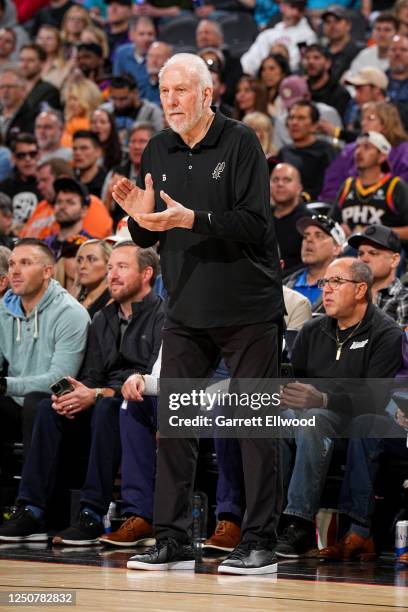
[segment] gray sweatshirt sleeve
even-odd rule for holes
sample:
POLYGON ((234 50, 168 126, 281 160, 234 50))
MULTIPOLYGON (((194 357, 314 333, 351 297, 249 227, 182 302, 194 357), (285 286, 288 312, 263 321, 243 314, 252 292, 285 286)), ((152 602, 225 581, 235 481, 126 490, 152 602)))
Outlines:
POLYGON ((71 318, 60 316, 56 324, 55 337, 55 349, 47 369, 44 373, 21 377, 7 377, 7 395, 21 397, 33 392, 39 392, 50 393, 49 386, 61 378, 68 376, 75 377, 82 363, 87 341, 88 328, 90 321, 87 311, 83 307, 78 307, 71 318))

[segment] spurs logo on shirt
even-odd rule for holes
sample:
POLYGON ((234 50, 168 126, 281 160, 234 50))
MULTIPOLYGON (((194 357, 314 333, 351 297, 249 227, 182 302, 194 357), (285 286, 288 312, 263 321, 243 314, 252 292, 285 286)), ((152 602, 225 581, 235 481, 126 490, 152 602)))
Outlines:
POLYGON ((217 180, 219 179, 225 167, 225 162, 219 162, 216 166, 212 174, 212 177, 217 180))

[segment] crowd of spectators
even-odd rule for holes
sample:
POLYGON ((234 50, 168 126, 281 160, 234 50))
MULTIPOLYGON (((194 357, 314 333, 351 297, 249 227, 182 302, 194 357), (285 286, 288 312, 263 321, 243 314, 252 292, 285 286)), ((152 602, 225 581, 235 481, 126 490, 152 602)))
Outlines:
MULTIPOLYGON (((205 61, 213 80, 213 109, 250 126, 256 132, 270 170, 270 201, 281 258, 287 329, 299 332, 291 357, 295 376, 311 378, 394 378, 403 365, 404 330, 408 327, 408 292, 406 270, 408 231, 408 1, 366 0, 354 4, 307 0, 208 0, 203 5, 187 0, 88 0, 76 3, 72 0, 0 0, 0 331, 0 486, 8 474, 4 445, 22 440, 25 460, 15 514, 0 529, 0 540, 37 541, 47 539, 47 510, 58 476, 58 458, 65 435, 85 443, 87 466, 77 520, 54 535, 54 544, 83 545, 101 543, 117 546, 147 544, 154 536, 152 529, 157 419, 156 401, 165 292, 160 273, 160 257, 154 248, 138 248, 130 239, 125 213, 112 197, 113 186, 122 177, 138 182, 144 148, 156 132, 168 127, 160 102, 159 74, 166 61, 186 46, 172 37, 172 26, 186 18, 195 30, 193 51, 205 61), (120 465, 123 524, 119 531, 104 535, 103 522, 120 465), (238 55, 228 35, 228 18, 252 20, 256 35, 238 55), (68 394, 58 397, 49 386, 64 377, 69 383, 68 394)), ((311 439, 289 430, 282 446, 286 503, 276 552, 285 558, 316 554, 315 521, 336 438, 355 406, 338 406, 325 390, 291 382, 282 396, 288 416, 301 408, 322 418, 311 439)), ((355 411, 338 510, 350 519, 343 538, 319 552, 321 557, 340 560, 373 555, 374 458, 386 451, 408 459, 406 449, 384 442, 382 431, 404 438, 408 429, 408 418, 396 400, 378 420, 355 411), (378 434, 370 441, 359 439, 359 433, 371 427, 378 434)), ((217 489, 217 529, 203 547, 229 551, 239 542, 245 506, 238 445, 217 440, 216 451, 221 483, 217 489)))

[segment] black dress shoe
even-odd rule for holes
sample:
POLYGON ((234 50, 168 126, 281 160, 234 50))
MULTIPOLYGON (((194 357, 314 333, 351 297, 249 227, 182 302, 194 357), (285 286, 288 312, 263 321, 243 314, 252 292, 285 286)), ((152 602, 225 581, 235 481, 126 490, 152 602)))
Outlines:
POLYGON ((136 555, 130 558, 127 564, 127 569, 136 569, 156 571, 167 570, 194 570, 195 566, 195 557, 193 547, 189 544, 183 544, 172 538, 165 538, 167 539, 157 540, 155 545, 149 548, 144 552, 136 555))
POLYGON ((234 550, 218 567, 218 573, 227 574, 252 575, 273 574, 277 572, 277 558, 274 549, 266 549, 264 544, 254 541, 243 541, 234 550))

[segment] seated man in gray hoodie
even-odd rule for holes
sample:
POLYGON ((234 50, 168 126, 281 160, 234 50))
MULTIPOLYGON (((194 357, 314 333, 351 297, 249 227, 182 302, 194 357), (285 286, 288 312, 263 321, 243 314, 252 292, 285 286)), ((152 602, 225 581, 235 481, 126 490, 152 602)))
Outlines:
POLYGON ((55 259, 49 248, 36 238, 25 238, 18 242, 9 258, 9 276, 10 288, 0 303, 0 371, 7 371, 7 376, 0 377, 0 450, 3 442, 20 439, 22 428, 25 455, 30 445, 33 424, 38 400, 50 395, 50 385, 67 375, 74 376, 78 373, 85 352, 89 319, 87 311, 53 278, 55 259))

